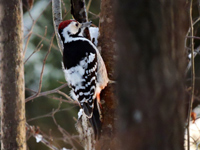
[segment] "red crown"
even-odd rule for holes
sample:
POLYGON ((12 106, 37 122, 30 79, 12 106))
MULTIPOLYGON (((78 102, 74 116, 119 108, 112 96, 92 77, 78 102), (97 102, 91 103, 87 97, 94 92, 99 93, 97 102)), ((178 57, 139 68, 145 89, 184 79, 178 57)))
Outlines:
POLYGON ((72 22, 78 22, 75 20, 68 20, 61 22, 59 25, 58 30, 61 29, 63 29, 67 26, 72 22))

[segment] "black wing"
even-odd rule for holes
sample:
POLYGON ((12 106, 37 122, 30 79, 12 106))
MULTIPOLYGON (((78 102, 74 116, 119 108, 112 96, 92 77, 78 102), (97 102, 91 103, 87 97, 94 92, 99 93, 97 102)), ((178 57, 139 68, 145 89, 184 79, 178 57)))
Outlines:
POLYGON ((94 104, 96 86, 97 74, 97 56, 96 51, 90 43, 86 41, 78 40, 79 41, 74 41, 67 43, 64 44, 64 48, 63 59, 64 66, 66 70, 74 69, 74 72, 70 75, 75 75, 76 70, 78 74, 81 75, 82 80, 77 85, 77 82, 69 81, 71 88, 72 86, 72 91, 73 91, 84 110, 85 114, 89 117, 93 116, 92 115, 94 104), (81 72, 75 69, 79 67, 83 68, 84 72, 83 74, 78 72, 81 72))

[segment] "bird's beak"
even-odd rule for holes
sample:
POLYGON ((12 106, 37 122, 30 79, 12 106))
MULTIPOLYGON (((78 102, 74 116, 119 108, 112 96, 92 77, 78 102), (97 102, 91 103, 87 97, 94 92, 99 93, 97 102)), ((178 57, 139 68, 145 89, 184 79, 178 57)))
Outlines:
POLYGON ((81 28, 89 27, 92 23, 92 21, 89 22, 81 23, 81 28))

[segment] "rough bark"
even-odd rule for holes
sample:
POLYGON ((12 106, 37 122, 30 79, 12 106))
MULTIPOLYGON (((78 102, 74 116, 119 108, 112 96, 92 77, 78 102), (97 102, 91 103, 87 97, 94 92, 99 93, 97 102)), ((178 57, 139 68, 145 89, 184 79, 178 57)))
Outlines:
MULTIPOLYGON (((101 2, 100 23, 99 25, 100 29, 100 36, 98 42, 98 49, 100 50, 102 57, 104 60, 108 73, 109 79, 114 80, 114 67, 116 55, 115 46, 115 30, 114 9, 114 4, 115 0, 102 0, 101 2)), ((96 150, 102 150, 109 149, 113 150, 117 149, 117 146, 118 142, 116 138, 116 133, 115 135, 116 130, 115 121, 116 117, 115 113, 116 109, 117 101, 114 94, 115 92, 114 84, 109 84, 102 92, 101 97, 101 101, 106 101, 102 105, 103 121, 101 137, 96 143, 96 150)))
POLYGON ((184 48, 184 39, 188 23, 186 19, 187 13, 185 6, 185 1, 179 0, 174 1, 174 0, 165 1, 161 0, 129 0, 125 2, 120 0, 118 0, 118 5, 116 13, 117 23, 117 48, 119 52, 118 71, 118 82, 117 91, 119 98, 119 117, 118 121, 119 129, 119 138, 121 142, 120 149, 133 150, 131 149, 140 150, 183 150, 184 120, 184 71, 185 67, 184 48))
POLYGON ((24 78, 23 55, 23 48, 22 41, 23 43, 22 9, 22 5, 20 0, 10 0, 9 2, 5 0, 0 0, 0 81, 1 89, 0 87, 1 95, 1 150, 26 150, 26 141, 25 120, 26 122, 25 115, 25 106, 24 95, 25 97, 24 88, 24 78))

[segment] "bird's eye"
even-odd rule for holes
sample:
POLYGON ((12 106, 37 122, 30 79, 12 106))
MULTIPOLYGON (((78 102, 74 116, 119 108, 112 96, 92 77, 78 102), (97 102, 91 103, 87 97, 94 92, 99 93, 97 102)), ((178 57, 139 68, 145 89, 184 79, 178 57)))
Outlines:
POLYGON ((78 23, 76 23, 75 26, 78 27, 78 23))

